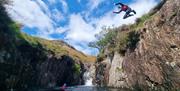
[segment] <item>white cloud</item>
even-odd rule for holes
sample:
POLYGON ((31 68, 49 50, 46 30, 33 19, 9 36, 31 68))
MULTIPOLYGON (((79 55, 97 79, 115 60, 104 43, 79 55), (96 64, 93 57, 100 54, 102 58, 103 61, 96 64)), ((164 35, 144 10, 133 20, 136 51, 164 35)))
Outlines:
POLYGON ((89 42, 95 39, 94 35, 95 31, 94 33, 94 28, 84 20, 80 14, 73 14, 72 16, 71 14, 69 25, 69 31, 67 33, 66 39, 71 40, 73 40, 77 42, 89 42))
POLYGON ((47 1, 51 4, 55 4, 56 2, 56 0, 49 0, 47 1))
POLYGON ((63 12, 66 13, 67 13, 68 9, 68 5, 66 1, 64 0, 60 0, 61 5, 62 3, 63 8, 63 12))
POLYGON ((88 6, 90 7, 90 11, 91 10, 95 9, 104 1, 106 0, 89 0, 88 6))
POLYGON ((56 28, 57 29, 53 32, 59 34, 65 33, 68 29, 67 27, 66 27, 60 27, 56 28))
POLYGON ((73 47, 77 49, 78 50, 79 50, 84 53, 87 54, 93 55, 97 55, 98 54, 98 50, 97 49, 88 47, 87 43, 81 42, 81 43, 71 40, 66 40, 67 43, 71 45, 73 45, 73 47))
MULTIPOLYGON (((65 13, 69 12, 68 11, 68 5, 66 1, 67 0, 49 0, 47 1, 51 4, 49 5, 53 5, 59 3, 62 5, 63 11, 65 13)), ((79 0, 78 0, 79 2, 81 1, 79 0)))
MULTIPOLYGON (((137 19, 136 18, 140 17, 144 14, 149 12, 157 3, 155 0, 137 0, 135 3, 128 5, 138 13, 132 17, 126 18, 128 19, 123 19, 123 17, 125 13, 123 12, 122 12, 119 14, 113 14, 112 11, 109 12, 105 14, 106 15, 96 20, 95 19, 96 23, 96 24, 99 28, 98 29, 102 27, 103 26, 112 26, 112 25, 116 26, 116 27, 121 25, 124 24, 135 23, 133 22, 137 19)), ((94 21, 93 19, 92 21, 94 21)))
POLYGON ((41 0, 35 0, 35 1, 43 12, 44 12, 50 16, 50 10, 49 10, 47 5, 41 0))
POLYGON ((65 17, 64 16, 58 9, 54 9, 52 10, 53 14, 52 12, 52 18, 56 19, 54 20, 58 22, 60 21, 63 21, 65 17))
POLYGON ((112 11, 110 11, 107 13, 102 17, 98 19, 93 19, 92 18, 91 23, 96 25, 98 27, 94 30, 96 30, 96 32, 100 32, 102 27, 105 26, 113 26, 117 27, 123 24, 130 24, 134 23, 137 18, 142 16, 144 14, 149 12, 157 3, 155 0, 137 0, 135 3, 128 5, 137 12, 137 14, 133 16, 126 19, 123 19, 123 17, 125 13, 123 12, 122 12, 119 14, 113 14, 112 11))
MULTIPOLYGON (((23 24, 28 27, 32 28, 36 28, 35 27, 39 29, 40 30, 39 33, 42 33, 40 34, 45 35, 52 32, 54 30, 53 26, 53 22, 48 15, 43 12, 41 7, 37 4, 37 2, 29 0, 14 0, 12 6, 7 6, 7 10, 9 13, 13 18, 14 19, 19 22, 23 24)), ((43 7, 43 8, 47 9, 47 6, 45 4, 41 3, 41 4, 43 7)))
POLYGON ((56 8, 51 11, 49 9, 47 5, 41 0, 33 0, 35 1, 29 0, 14 0, 12 4, 12 5, 7 6, 7 10, 11 17, 18 22, 22 23, 25 26, 31 28, 38 28, 36 37, 37 36, 42 37, 48 39, 52 39, 49 35, 53 33, 61 33, 65 32, 65 29, 61 27, 56 27, 53 25, 58 25, 54 22, 56 21, 58 22, 64 19, 64 17, 61 12, 56 9, 56 8), (54 19, 55 21, 52 20, 54 19))

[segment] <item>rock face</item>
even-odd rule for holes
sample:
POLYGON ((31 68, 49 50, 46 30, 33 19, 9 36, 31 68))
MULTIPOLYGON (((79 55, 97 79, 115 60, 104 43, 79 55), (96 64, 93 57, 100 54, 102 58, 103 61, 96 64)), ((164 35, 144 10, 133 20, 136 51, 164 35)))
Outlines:
POLYGON ((95 77, 96 79, 95 78, 95 83, 101 86, 107 85, 109 80, 109 75, 110 65, 111 67, 110 60, 111 62, 110 58, 107 58, 100 63, 96 63, 95 68, 96 66, 96 72, 95 77))
POLYGON ((123 63, 124 58, 125 57, 123 57, 117 52, 115 52, 111 65, 109 73, 109 79, 108 86, 112 86, 115 87, 113 86, 118 87, 125 87, 126 86, 126 82, 125 84, 124 80, 126 77, 126 76, 123 72, 122 61, 123 63), (122 74, 119 74, 120 73, 122 74), (112 78, 114 79, 111 79, 112 78))
POLYGON ((81 84, 84 84, 83 73, 85 72, 84 65, 81 63, 75 63, 75 62, 71 57, 67 56, 61 56, 61 58, 56 58, 56 57, 48 59, 40 64, 37 68, 38 68, 38 78, 39 78, 38 80, 39 84, 43 87, 54 87, 60 85, 60 86, 65 83, 69 85, 69 86, 81 84), (79 68, 77 67, 76 69, 76 66, 79 66, 79 68))
POLYGON ((97 69, 95 81, 99 81, 99 79, 103 81, 96 84, 102 84, 108 86, 119 87, 132 88, 130 89, 143 90, 145 91, 150 90, 168 90, 170 91, 180 89, 180 4, 179 0, 167 0, 160 9, 160 10, 155 13, 152 17, 153 18, 148 19, 140 29, 136 33, 140 34, 139 35, 139 40, 133 49, 128 47, 127 48, 124 56, 121 55, 117 53, 118 50, 115 51, 111 61, 111 62, 107 64, 110 65, 109 69, 106 67, 104 63, 105 59, 108 59, 108 54, 107 56, 104 60, 96 63, 96 71, 97 69), (98 77, 100 74, 101 78, 98 77))
POLYGON ((8 88, 8 89, 12 88, 16 89, 21 88, 48 88, 52 87, 61 86, 65 83, 69 86, 77 85, 81 85, 84 84, 83 75, 85 71, 84 65, 87 61, 90 62, 95 58, 85 55, 82 53, 76 50, 72 47, 65 43, 60 41, 52 41, 38 38, 32 37, 20 32, 20 25, 11 20, 11 19, 6 12, 1 2, 0 3, 0 57, 0 88, 2 91, 8 88))

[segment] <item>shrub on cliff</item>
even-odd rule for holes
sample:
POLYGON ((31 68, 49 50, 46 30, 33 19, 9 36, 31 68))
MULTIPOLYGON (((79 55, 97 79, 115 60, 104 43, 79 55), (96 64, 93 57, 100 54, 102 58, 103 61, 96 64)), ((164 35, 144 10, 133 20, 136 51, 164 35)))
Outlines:
POLYGON ((76 74, 79 75, 80 75, 80 72, 81 68, 80 64, 75 63, 74 66, 74 68, 72 69, 74 69, 76 74))
MULTIPOLYGON (((135 31, 134 31, 126 25, 122 25, 121 27, 117 28, 104 28, 102 32, 101 32, 97 35, 96 36, 96 37, 98 40, 94 42, 89 43, 90 48, 91 47, 98 48, 100 53, 99 52, 98 59, 99 61, 106 57, 107 55, 104 54, 113 54, 115 50, 116 52, 117 50, 120 54, 124 55, 127 50, 128 49, 129 49, 133 50, 136 46, 139 40, 139 34, 135 31), (108 48, 108 52, 104 53, 106 48, 107 50, 108 48)), ((140 22, 144 21, 145 15, 140 22)))
POLYGON ((99 49, 99 51, 103 51, 101 50, 103 49, 109 44, 113 45, 115 42, 115 38, 117 35, 117 28, 103 28, 103 29, 100 33, 95 35, 95 36, 97 40, 98 41, 93 42, 90 42, 89 45, 91 47, 99 49))
POLYGON ((135 24, 130 25, 130 29, 133 30, 137 30, 141 28, 145 22, 146 21, 149 19, 151 19, 152 15, 151 13, 147 13, 149 14, 145 14, 141 17, 136 19, 136 20, 135 24))

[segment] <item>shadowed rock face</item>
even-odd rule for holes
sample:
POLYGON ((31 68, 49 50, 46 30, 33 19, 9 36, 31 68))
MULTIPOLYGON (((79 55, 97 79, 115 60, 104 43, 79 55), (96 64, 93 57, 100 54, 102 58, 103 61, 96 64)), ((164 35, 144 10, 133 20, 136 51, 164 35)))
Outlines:
MULTIPOLYGON (((48 59, 44 62, 38 66, 38 70, 39 72, 38 76, 39 80, 37 81, 41 82, 39 84, 44 87, 48 87, 61 86, 65 83, 70 86, 80 84, 84 84, 83 77, 83 73, 75 73, 76 70, 74 69, 75 65, 75 61, 71 58, 68 56, 63 56, 60 58, 55 58, 55 57, 48 59)), ((83 64, 78 64, 81 65, 83 66, 83 64)))
MULTIPOLYGON (((4 45, 2 49, 0 51, 0 84, 1 88, 22 88, 41 87, 46 88, 50 87, 61 86, 65 83, 69 86, 78 85, 84 84, 83 75, 85 71, 83 63, 77 60, 75 60, 69 56, 65 55, 58 56, 50 52, 46 53, 44 49, 39 45, 38 47, 33 47, 25 43, 21 44, 15 45, 14 44, 7 46, 4 45), (16 47, 11 47, 14 45, 16 47)), ((13 43, 12 41, 11 43, 7 43, 9 44, 13 43)))
MULTIPOLYGON (((140 36, 139 35, 139 40, 136 47, 132 49, 131 48, 127 48, 125 54, 125 56, 121 56, 120 54, 114 53, 114 55, 111 61, 114 61, 108 64, 112 67, 110 67, 110 72, 107 74, 104 73, 101 78, 101 80, 105 80, 106 83, 109 83, 104 85, 118 87, 122 87, 138 89, 146 91, 149 90, 169 90, 171 91, 176 89, 180 89, 180 2, 177 0, 167 0, 158 12, 152 16, 152 18, 146 21, 141 29, 137 32, 140 36), (122 68, 118 73, 115 68, 113 67, 117 67, 122 68), (105 75, 109 75, 108 80, 106 80, 105 79, 105 75)), ((96 72, 96 76, 105 71, 105 67, 100 67, 100 65, 103 65, 105 60, 102 61, 97 63, 96 62, 97 68, 96 70, 102 69, 101 72, 96 72)), ((109 57, 105 58, 106 59, 109 57)), ((97 81, 97 76, 96 79, 97 81)))

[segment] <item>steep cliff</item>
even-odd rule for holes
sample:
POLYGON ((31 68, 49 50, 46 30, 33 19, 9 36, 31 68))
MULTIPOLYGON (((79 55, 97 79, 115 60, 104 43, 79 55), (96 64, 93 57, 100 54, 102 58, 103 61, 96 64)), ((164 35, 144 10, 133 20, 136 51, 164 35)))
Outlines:
POLYGON ((83 78, 83 74, 85 71, 84 67, 84 63, 94 62, 95 58, 95 57, 85 55, 82 53, 76 50, 75 49, 64 42, 60 41, 52 41, 34 37, 29 36, 21 32, 20 31, 21 25, 14 22, 7 14, 4 7, 3 6, 1 1, 0 3, 0 88, 1 90, 9 88, 30 88, 43 87, 47 88, 50 87, 61 86, 65 83, 69 86, 75 85, 79 85, 84 84, 83 78))
POLYGON ((99 58, 96 63, 96 75, 95 80, 96 84, 117 87, 127 88, 146 91, 149 90, 153 90, 172 91, 180 89, 180 4, 179 0, 165 0, 161 3, 148 14, 145 15, 141 18, 137 19, 136 24, 123 26, 116 31, 118 33, 115 39, 114 44, 108 44, 101 55, 105 55, 99 58), (111 48, 112 45, 116 47, 111 48))

